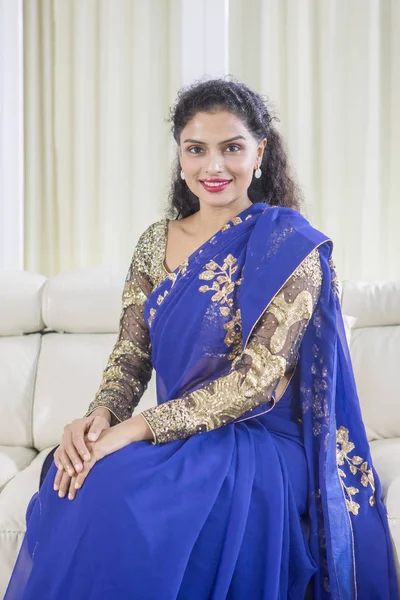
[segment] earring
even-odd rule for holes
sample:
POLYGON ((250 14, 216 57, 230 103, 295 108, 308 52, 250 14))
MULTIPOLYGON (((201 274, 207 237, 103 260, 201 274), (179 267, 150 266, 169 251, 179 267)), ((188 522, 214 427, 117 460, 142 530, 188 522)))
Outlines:
POLYGON ((181 170, 180 175, 182 180, 185 180, 185 176, 183 170, 181 170))
POLYGON ((261 169, 259 168, 261 167, 258 167, 254 174, 257 179, 259 179, 261 177, 262 173, 261 169))

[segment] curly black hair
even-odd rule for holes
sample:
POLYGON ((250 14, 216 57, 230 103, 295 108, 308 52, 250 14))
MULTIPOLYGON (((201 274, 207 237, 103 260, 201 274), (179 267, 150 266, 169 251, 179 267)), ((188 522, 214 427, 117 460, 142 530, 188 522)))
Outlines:
MULTIPOLYGON (((272 120, 280 120, 268 110, 267 101, 259 94, 251 90, 244 84, 229 77, 224 78, 201 80, 180 89, 176 102, 170 109, 169 120, 175 141, 179 145, 181 132, 188 122, 199 112, 229 111, 241 119, 258 143, 267 137, 267 144, 264 151, 261 166, 262 174, 259 179, 254 177, 248 191, 249 198, 253 203, 266 202, 272 206, 282 206, 292 208, 301 212, 302 204, 302 195, 290 172, 287 156, 281 136, 272 124, 272 120)), ((178 219, 192 215, 200 209, 199 199, 191 192, 186 183, 180 176, 181 167, 178 152, 172 172, 172 180, 168 199, 169 203, 169 213, 178 219)))

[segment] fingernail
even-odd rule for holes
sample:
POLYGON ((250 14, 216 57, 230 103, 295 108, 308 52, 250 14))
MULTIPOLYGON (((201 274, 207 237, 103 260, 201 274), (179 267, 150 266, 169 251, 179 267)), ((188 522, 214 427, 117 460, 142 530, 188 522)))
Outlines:
POLYGON ((58 495, 61 499, 64 495, 64 493, 60 490, 58 494, 58 495))
POLYGON ((69 494, 68 497, 69 500, 72 500, 73 499, 73 495, 71 494, 69 494))
POLYGON ((78 471, 80 471, 82 467, 81 466, 80 464, 75 464, 75 469, 78 471))
POLYGON ((90 433, 88 437, 90 438, 88 439, 96 440, 97 436, 97 434, 95 433, 90 433))
POLYGON ((71 477, 73 474, 73 470, 72 469, 68 469, 68 473, 71 477))
POLYGON ((74 489, 78 489, 79 488, 79 484, 80 483, 76 482, 74 487, 76 488, 74 489))
POLYGON ((56 491, 59 489, 57 485, 55 484, 54 483, 53 489, 56 491))
POLYGON ((86 461, 90 460, 90 455, 89 454, 85 454, 84 456, 84 460, 88 460, 86 461))

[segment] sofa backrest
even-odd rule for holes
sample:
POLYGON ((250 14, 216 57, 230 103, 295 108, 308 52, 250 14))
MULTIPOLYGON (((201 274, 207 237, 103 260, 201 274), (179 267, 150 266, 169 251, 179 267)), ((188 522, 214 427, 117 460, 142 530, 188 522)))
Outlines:
MULTIPOLYGON (((4 330, 7 335, 0 338, 0 444, 31 446, 39 450, 59 444, 65 424, 85 413, 100 384, 103 370, 116 339, 121 308, 121 296, 126 273, 113 269, 102 268, 67 271, 49 279, 41 278, 41 285, 36 281, 35 293, 30 294, 32 306, 39 304, 43 321, 39 322, 22 336, 12 334, 17 332, 18 316, 16 314, 14 330, 8 325, 2 329, 0 323, 0 336, 4 330), (35 328, 42 333, 30 333, 35 328)), ((139 411, 156 403, 153 380, 141 400, 139 411)), ((18 272, 6 280, 9 288, 22 289, 20 281, 32 275, 25 272, 18 272)), ((5 292, 5 281, 0 274, 0 298, 5 292)), ((10 315, 0 311, 0 322, 9 320, 10 315)))
POLYGON ((342 306, 343 313, 356 318, 352 327, 350 347, 352 360, 363 417, 369 440, 384 438, 400 437, 400 394, 397 376, 400 372, 400 281, 366 282, 345 281, 343 285, 342 306))
POLYGON ((27 272, 15 271, 0 272, 0 444, 33 447, 32 426, 32 415, 34 391, 38 358, 40 353, 41 337, 40 332, 44 327, 41 302, 43 288, 46 282, 45 277, 27 272))

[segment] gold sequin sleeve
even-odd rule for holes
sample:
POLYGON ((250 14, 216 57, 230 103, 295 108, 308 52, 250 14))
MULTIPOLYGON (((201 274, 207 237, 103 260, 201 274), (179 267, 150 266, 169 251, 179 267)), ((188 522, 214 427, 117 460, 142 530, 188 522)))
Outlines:
POLYGON ((150 226, 141 236, 135 249, 125 282, 122 298, 122 310, 120 318, 118 336, 105 368, 100 386, 84 417, 100 407, 106 407, 111 413, 111 426, 131 417, 134 410, 147 387, 152 371, 150 335, 143 314, 145 300, 155 285, 159 283, 160 273, 155 269, 160 262, 160 257, 155 256, 161 246, 159 242, 164 233, 165 223, 161 221, 150 226))
POLYGON ((288 382, 297 362, 300 342, 316 305, 321 290, 322 274, 318 250, 316 248, 300 265, 279 292, 273 299, 257 322, 242 353, 233 360, 230 371, 225 375, 208 383, 178 399, 173 399, 140 413, 146 420, 153 434, 153 443, 163 443, 211 430, 233 422, 247 412, 278 397, 277 392, 288 382))

